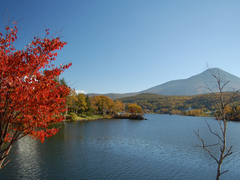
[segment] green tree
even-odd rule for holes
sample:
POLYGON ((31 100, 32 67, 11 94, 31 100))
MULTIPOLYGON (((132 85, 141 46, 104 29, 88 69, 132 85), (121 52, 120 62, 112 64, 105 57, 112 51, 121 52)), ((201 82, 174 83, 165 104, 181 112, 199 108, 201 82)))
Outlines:
POLYGON ((86 96, 86 100, 85 98, 86 104, 86 108, 85 112, 86 110, 86 115, 91 115, 92 111, 93 108, 92 108, 89 96, 87 94, 86 96))
POLYGON ((76 112, 77 111, 77 107, 76 104, 77 106, 77 101, 78 101, 76 92, 73 90, 71 90, 69 96, 67 96, 66 101, 67 104, 69 109, 70 109, 70 111, 76 112))
POLYGON ((67 83, 64 78, 61 78, 60 80, 60 84, 66 86, 68 86, 67 83))
POLYGON ((80 93, 78 94, 77 95, 77 100, 76 104, 78 112, 80 112, 82 116, 83 111, 84 112, 86 110, 87 106, 85 95, 81 93, 80 93))

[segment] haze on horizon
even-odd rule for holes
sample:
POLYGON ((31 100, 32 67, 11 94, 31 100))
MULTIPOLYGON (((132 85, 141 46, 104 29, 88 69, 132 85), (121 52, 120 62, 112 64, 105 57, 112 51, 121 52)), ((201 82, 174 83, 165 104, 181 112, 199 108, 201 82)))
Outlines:
POLYGON ((235 0, 229 1, 209 1, 205 0, 187 1, 160 1, 132 0, 116 1, 106 0, 100 1, 96 0, 88 1, 66 1, 62 0, 54 1, 9 0, 1 3, 0 9, 3 15, 0 24, 0 32, 4 32, 5 20, 4 16, 13 18, 13 21, 19 21, 19 32, 16 47, 21 49, 30 42, 34 35, 44 37, 45 27, 50 29, 51 36, 58 30, 63 29, 58 35, 69 44, 60 51, 55 65, 72 61, 73 66, 61 75, 77 92, 98 93, 102 94, 111 93, 121 93, 138 92, 172 80, 185 79, 205 71, 208 63, 210 67, 217 67, 234 75, 240 77, 239 65, 240 49, 240 1, 235 0))

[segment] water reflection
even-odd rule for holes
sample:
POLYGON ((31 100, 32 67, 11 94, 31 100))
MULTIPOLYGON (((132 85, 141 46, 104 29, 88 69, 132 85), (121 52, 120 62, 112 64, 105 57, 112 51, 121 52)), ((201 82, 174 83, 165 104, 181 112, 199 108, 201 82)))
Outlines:
MULTIPOLYGON (((27 138, 21 141, 16 148, 19 153, 12 156, 13 160, 7 168, 0 172, 0 178, 17 179, 215 179, 216 167, 214 160, 201 148, 195 147, 199 142, 193 131, 199 128, 203 138, 210 142, 216 141, 211 137, 204 119, 215 129, 218 131, 217 122, 211 118, 174 116, 164 115, 147 115, 148 121, 110 120, 102 120, 87 122, 68 123, 62 124, 60 132, 56 135, 46 140, 44 144, 27 138)), ((231 170, 223 175, 223 179, 238 179, 238 172, 240 165, 240 155, 239 151, 240 143, 237 137, 240 135, 240 124, 229 122, 228 140, 229 144, 234 144, 233 153, 222 168, 231 170)))
POLYGON ((18 168, 16 169, 19 176, 20 177, 24 177, 27 172, 31 178, 32 179, 37 179, 42 171, 41 167, 41 161, 38 152, 37 148, 38 150, 39 143, 36 141, 35 141, 29 137, 28 137, 21 139, 21 143, 17 143, 17 148, 16 153, 18 154, 16 160, 14 159, 12 163, 16 163, 18 168))

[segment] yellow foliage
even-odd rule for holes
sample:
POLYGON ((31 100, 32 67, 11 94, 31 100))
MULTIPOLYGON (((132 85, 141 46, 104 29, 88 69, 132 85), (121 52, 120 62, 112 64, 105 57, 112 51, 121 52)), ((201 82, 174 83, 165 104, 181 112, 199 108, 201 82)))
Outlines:
POLYGON ((128 112, 131 113, 143 113, 143 111, 141 107, 135 104, 129 103, 127 106, 128 112))

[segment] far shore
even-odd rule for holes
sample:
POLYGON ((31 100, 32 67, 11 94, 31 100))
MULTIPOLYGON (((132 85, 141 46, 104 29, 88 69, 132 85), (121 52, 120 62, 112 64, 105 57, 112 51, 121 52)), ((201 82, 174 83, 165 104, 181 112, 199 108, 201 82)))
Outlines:
POLYGON ((118 116, 120 115, 113 116, 109 115, 95 115, 87 116, 83 115, 81 116, 80 114, 80 116, 74 113, 71 114, 68 114, 65 121, 67 122, 84 121, 90 121, 102 119, 125 119, 142 120, 148 120, 143 117, 143 116, 139 114, 140 115, 129 115, 131 116, 122 115, 118 116))

